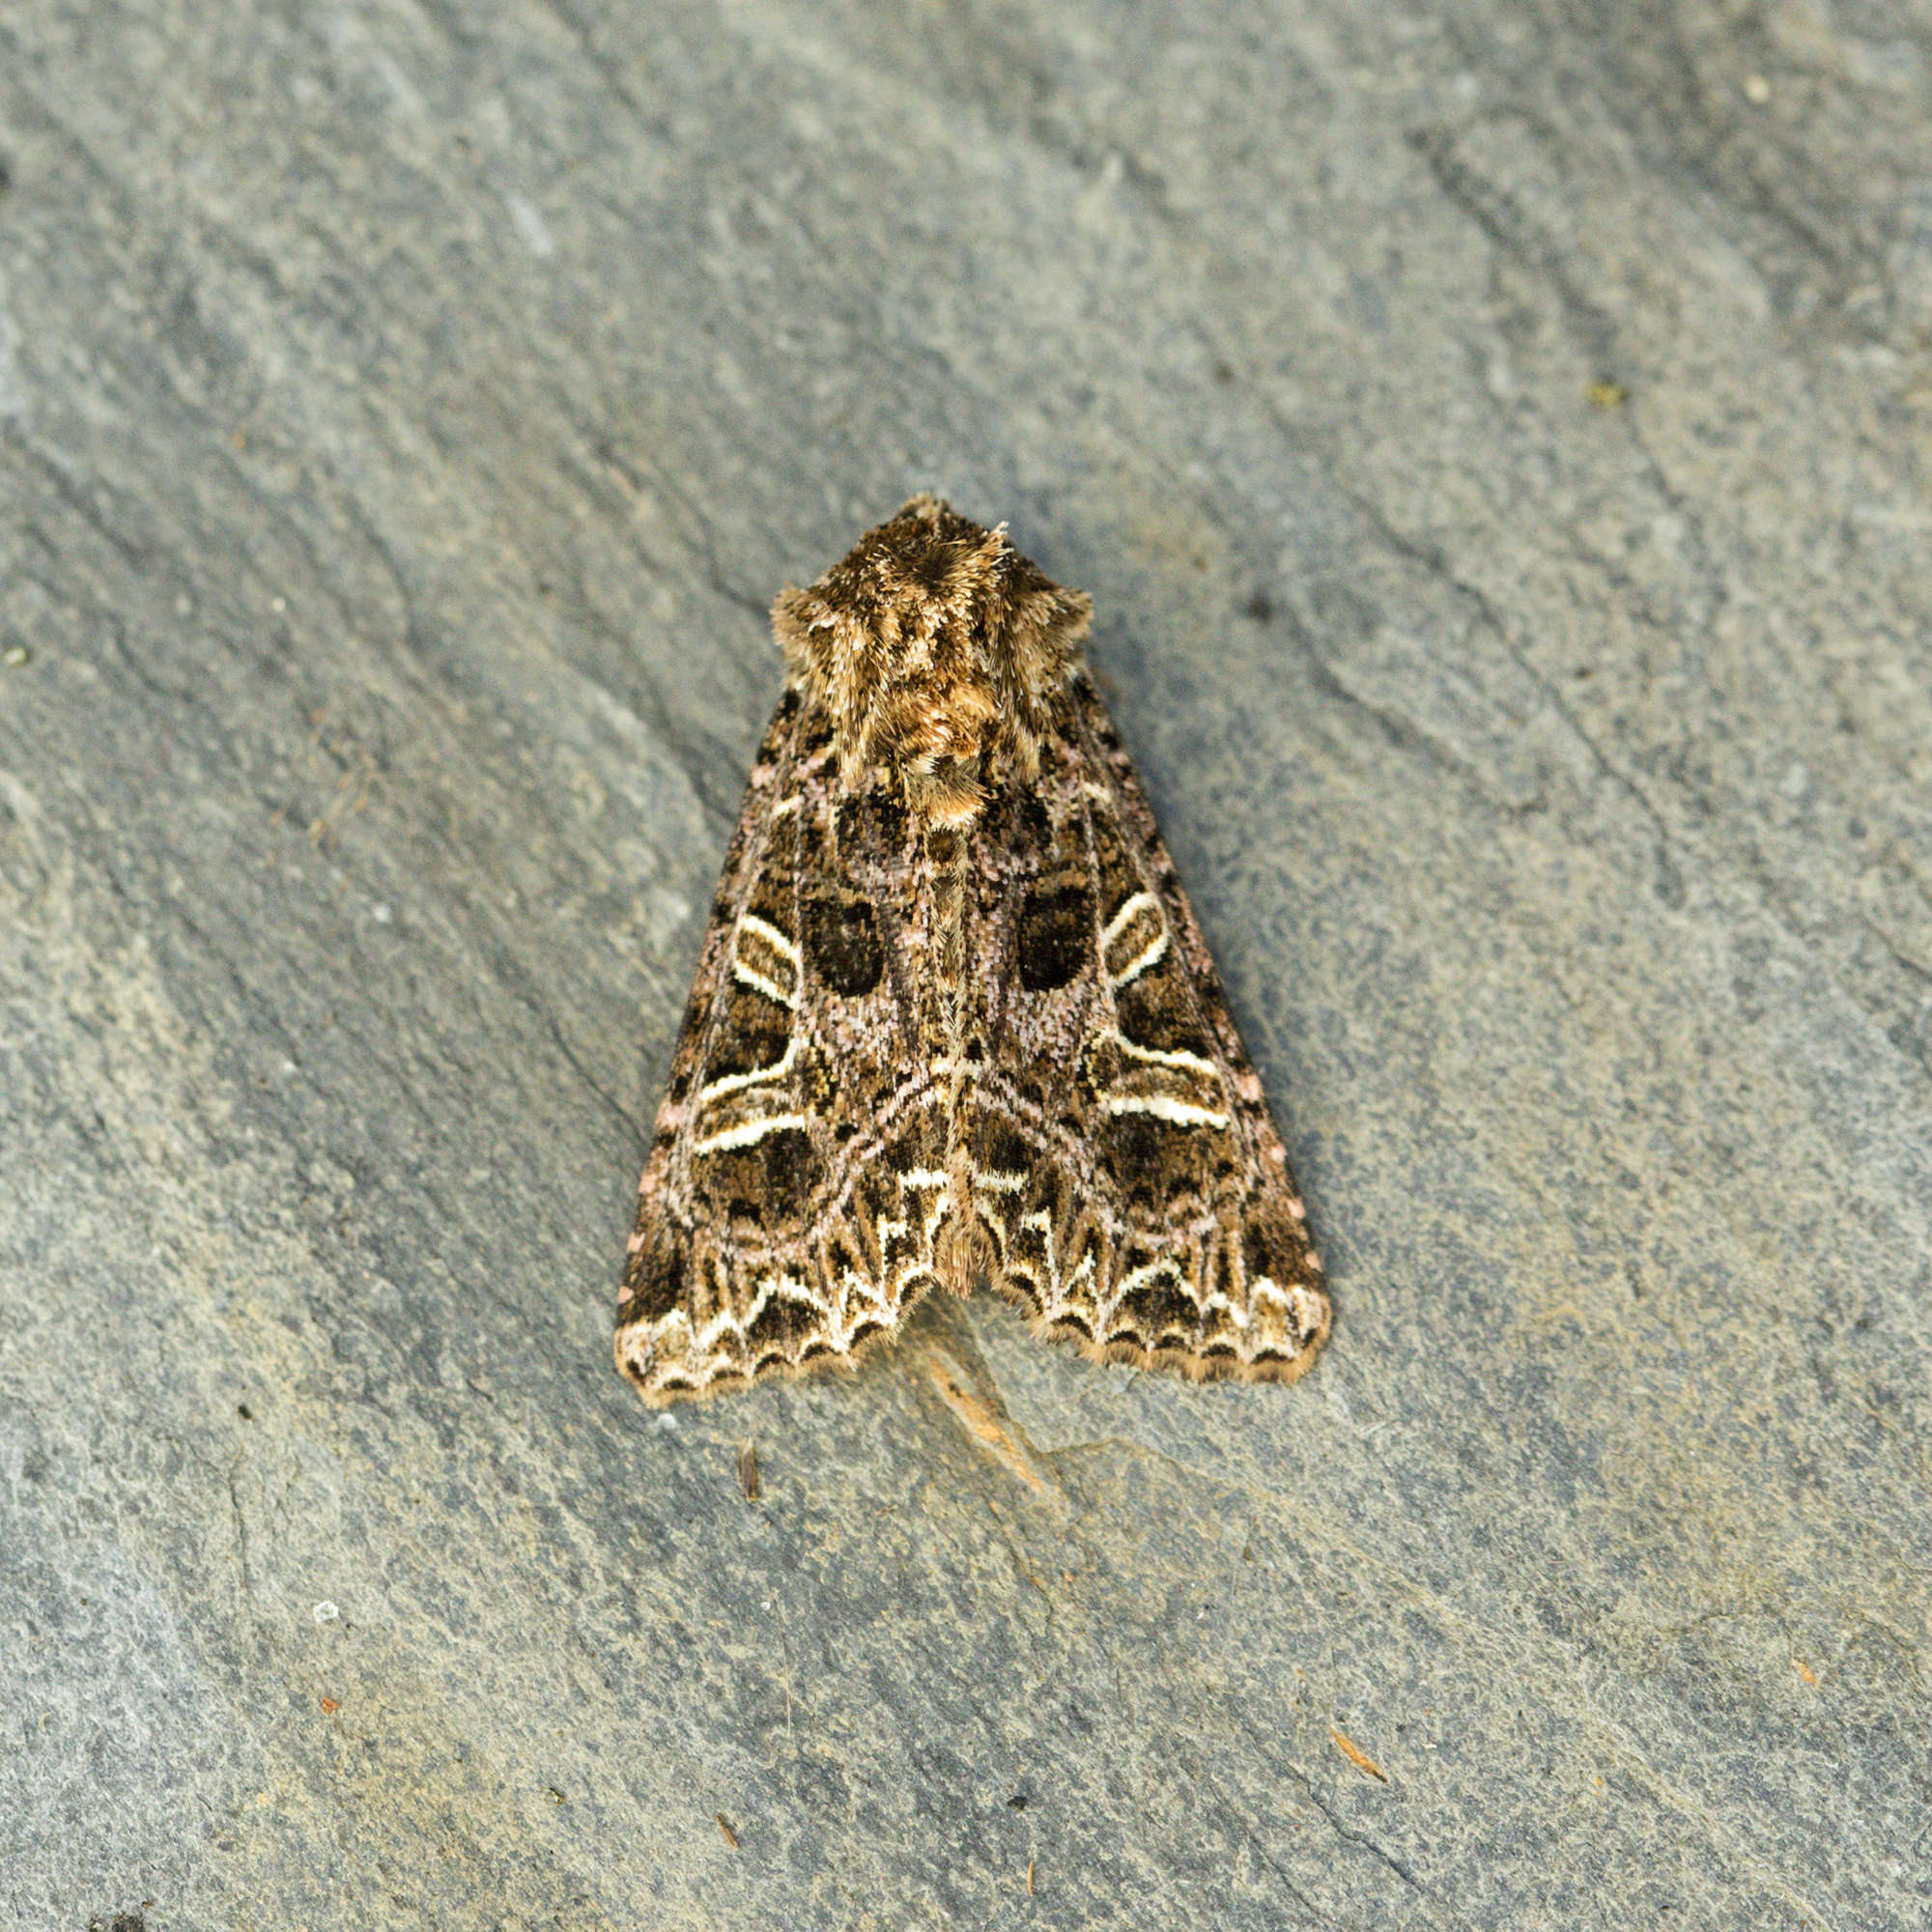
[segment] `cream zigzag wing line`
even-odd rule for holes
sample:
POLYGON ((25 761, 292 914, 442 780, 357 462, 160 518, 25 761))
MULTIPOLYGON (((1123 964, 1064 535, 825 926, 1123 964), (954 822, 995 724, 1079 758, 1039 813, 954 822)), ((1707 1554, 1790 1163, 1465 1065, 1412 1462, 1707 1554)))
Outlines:
POLYGON ((987 1279, 1043 1334, 1099 1357, 1205 1377, 1294 1379, 1328 1334, 1330 1305, 1283 1145, 1225 1005, 1211 960, 1133 771, 1078 655, 1090 603, 1051 582, 994 531, 919 496, 808 589, 782 592, 774 612, 789 681, 753 770, 718 894, 643 1180, 620 1294, 615 1357, 648 1401, 667 1402, 860 1359, 934 1285, 962 1294, 987 1279))

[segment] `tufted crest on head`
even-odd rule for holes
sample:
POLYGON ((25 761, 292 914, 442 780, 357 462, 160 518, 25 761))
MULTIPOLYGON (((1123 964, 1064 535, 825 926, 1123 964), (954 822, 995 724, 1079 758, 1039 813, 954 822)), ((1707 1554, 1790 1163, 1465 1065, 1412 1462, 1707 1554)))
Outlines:
POLYGON ((1038 744, 1066 687, 1091 617, 1091 598, 1056 584, 1009 544, 1004 527, 981 527, 931 495, 921 494, 859 540, 850 553, 805 589, 786 587, 776 600, 772 621, 792 680, 830 714, 843 785, 856 790, 879 767, 901 784, 908 806, 928 827, 960 826, 979 814, 989 771, 1006 766, 1025 780, 1038 775, 1038 744))

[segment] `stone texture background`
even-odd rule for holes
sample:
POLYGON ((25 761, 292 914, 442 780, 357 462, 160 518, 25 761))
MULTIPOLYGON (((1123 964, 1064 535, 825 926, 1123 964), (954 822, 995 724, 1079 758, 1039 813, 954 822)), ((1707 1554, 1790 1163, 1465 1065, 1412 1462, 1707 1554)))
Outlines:
POLYGON ((673 7, 566 0, 0 0, 0 1921, 11 1928, 636 1928, 1922 1927, 1932 1907, 1932 17, 1921 0, 727 0, 673 7), (920 485, 939 487, 1097 601, 1094 651, 1291 1140, 1337 1288, 1334 1342, 1297 1389, 1187 1388, 1044 1351, 987 1299, 931 1310, 864 1376, 654 1418, 610 1369, 608 1328, 641 1147, 746 767, 779 685, 764 608, 920 485), (733 1480, 744 1436, 766 1471, 755 1506, 733 1480))

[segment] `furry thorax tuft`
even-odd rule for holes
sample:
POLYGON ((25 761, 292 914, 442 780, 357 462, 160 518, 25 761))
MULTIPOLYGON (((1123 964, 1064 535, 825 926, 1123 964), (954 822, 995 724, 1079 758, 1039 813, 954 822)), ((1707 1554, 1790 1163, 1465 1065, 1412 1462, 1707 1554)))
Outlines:
POLYGON ((1012 773, 1030 781, 1038 772, 1039 744, 1079 663, 1079 646, 1091 621, 1091 598, 1054 583, 1009 543, 1004 526, 983 528, 930 495, 921 493, 804 590, 787 586, 776 600, 772 618, 793 682, 832 719, 841 783, 856 791, 875 767, 896 780, 913 815, 927 828, 964 827, 979 815, 991 781, 1012 773))

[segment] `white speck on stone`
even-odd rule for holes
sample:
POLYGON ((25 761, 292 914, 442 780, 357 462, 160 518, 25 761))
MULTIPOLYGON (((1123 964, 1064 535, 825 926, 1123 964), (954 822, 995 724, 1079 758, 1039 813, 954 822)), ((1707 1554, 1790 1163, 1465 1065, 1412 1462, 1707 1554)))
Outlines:
POLYGON ((325 1600, 314 1605, 312 1614, 315 1622, 319 1627, 338 1620, 341 1614, 336 1604, 331 1601, 325 1600))
POLYGON ((1801 762, 1794 762, 1781 781, 1780 789, 1784 796, 1795 801, 1804 798, 1810 787, 1810 776, 1805 766, 1801 762))
POLYGON ((662 1431, 668 1433, 675 1433, 679 1427, 677 1419, 672 1415, 667 1413, 660 1415, 657 1419, 657 1427, 662 1431))
POLYGON ((827 124, 817 108, 809 102, 801 101, 788 107, 785 111, 786 121, 792 129, 801 139, 814 143, 822 143, 828 136, 827 124))
POLYGON ((385 903, 378 903, 372 909, 372 918, 380 924, 390 924, 392 918, 391 908, 385 903))
POLYGON ((420 118, 426 111, 422 97, 394 59, 386 54, 379 52, 373 56, 371 64, 398 107, 407 113, 420 118))
POLYGON ((540 259, 549 257, 555 252, 555 242, 539 211, 524 195, 513 193, 505 196, 505 203, 519 236, 532 254, 540 259))
POLYGON ((288 607, 286 598, 277 594, 270 601, 270 611, 278 615, 285 612, 288 607))
MULTIPOLYGON (((1932 511, 1917 506, 1864 503, 1852 505, 1849 515, 1855 524, 1889 530, 1920 531, 1932 530, 1932 511)), ((1873 358, 1864 357, 1868 364, 1873 358)))

